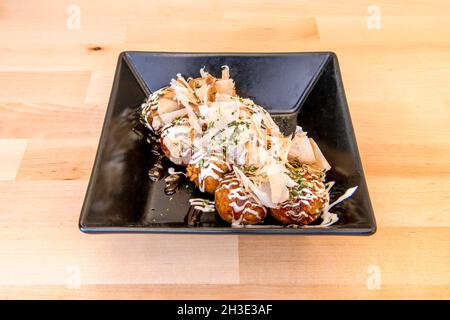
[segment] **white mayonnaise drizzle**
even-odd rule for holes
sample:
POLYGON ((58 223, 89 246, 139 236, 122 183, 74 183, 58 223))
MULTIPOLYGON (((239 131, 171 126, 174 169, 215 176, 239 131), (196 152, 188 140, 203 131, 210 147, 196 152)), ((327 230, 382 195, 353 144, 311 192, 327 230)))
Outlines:
POLYGON ((176 170, 172 167, 169 167, 167 172, 168 172, 169 175, 175 175, 173 174, 184 175, 184 176, 187 175, 183 172, 179 171, 174 171, 176 170))
POLYGON ((193 199, 189 199, 190 205, 194 207, 194 208, 203 212, 214 212, 215 210, 215 206, 214 201, 208 200, 209 199, 195 198, 191 198, 193 199))
MULTIPOLYGON (((330 204, 327 204, 323 210, 321 215, 322 221, 320 224, 316 225, 308 225, 302 227, 308 228, 327 227, 332 225, 336 223, 339 219, 337 214, 329 211, 331 208, 345 200, 353 195, 357 188, 357 186, 350 188, 346 190, 346 192, 337 199, 337 200, 330 204)), ((328 194, 335 183, 334 181, 331 181, 326 184, 327 188, 327 190, 328 194)), ((328 197, 329 199, 329 194, 328 197)))

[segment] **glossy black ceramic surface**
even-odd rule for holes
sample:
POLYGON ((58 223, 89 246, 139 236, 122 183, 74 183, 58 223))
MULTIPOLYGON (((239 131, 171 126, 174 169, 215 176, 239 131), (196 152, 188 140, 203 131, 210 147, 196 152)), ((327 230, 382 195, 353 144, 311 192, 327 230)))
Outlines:
MULTIPOLYGON (((80 229, 85 232, 167 232, 200 233, 265 233, 312 234, 374 234, 376 226, 343 87, 336 56, 332 53, 243 54, 164 53, 144 52, 125 52, 120 55, 113 86, 95 162, 79 221, 80 229), (268 110, 285 133, 291 133, 298 123, 316 141, 333 168, 327 175, 327 180, 337 181, 330 197, 334 200, 349 187, 359 186, 353 196, 331 210, 339 214, 339 221, 330 227, 308 228, 292 228, 282 227, 269 217, 262 225, 248 228, 232 228, 215 213, 205 213, 200 216, 198 223, 192 225, 192 214, 188 200, 193 197, 208 197, 184 180, 174 195, 165 195, 164 190, 164 179, 153 183, 148 176, 148 171, 156 159, 144 137, 135 128, 137 123, 136 110, 149 93, 165 85, 178 73, 187 76, 197 76, 200 68, 204 66, 213 74, 219 75, 221 65, 229 65, 239 95, 251 98, 268 110)), ((174 165, 165 162, 166 168, 174 165)))

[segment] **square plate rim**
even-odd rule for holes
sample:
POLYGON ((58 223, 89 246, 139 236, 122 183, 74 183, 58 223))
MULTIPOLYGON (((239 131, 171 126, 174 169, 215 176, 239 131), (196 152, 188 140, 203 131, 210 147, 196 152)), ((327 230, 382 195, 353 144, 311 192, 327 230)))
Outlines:
MULTIPOLYGON (((81 232, 89 234, 116 233, 183 234, 236 234, 240 235, 249 234, 282 235, 346 235, 369 236, 377 232, 377 225, 370 197, 354 129, 349 110, 338 59, 335 52, 329 51, 287 52, 176 52, 154 51, 139 51, 131 50, 129 51, 122 51, 118 56, 110 95, 107 106, 95 157, 78 221, 78 227, 81 232), (109 121, 113 110, 112 104, 114 99, 113 94, 118 87, 121 64, 125 63, 135 78, 144 94, 148 95, 149 92, 145 89, 146 85, 143 86, 143 81, 129 60, 128 53, 135 53, 155 55, 192 56, 288 56, 311 54, 328 54, 327 63, 332 59, 335 66, 333 70, 336 78, 337 90, 343 92, 341 96, 346 115, 351 126, 352 130, 350 134, 354 144, 356 160, 359 165, 361 170, 362 182, 367 190, 369 209, 367 213, 369 220, 368 225, 359 227, 358 226, 337 228, 242 228, 178 227, 177 228, 148 226, 150 227, 116 226, 89 226, 85 223, 87 212, 87 207, 91 194, 92 185, 96 170, 99 164, 109 121)), ((290 114, 298 111, 285 113, 290 114)))

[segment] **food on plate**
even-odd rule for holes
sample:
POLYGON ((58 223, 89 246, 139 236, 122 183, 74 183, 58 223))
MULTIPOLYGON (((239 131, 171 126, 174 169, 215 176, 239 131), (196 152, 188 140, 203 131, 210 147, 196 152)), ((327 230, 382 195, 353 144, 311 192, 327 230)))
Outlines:
POLYGON ((256 224, 264 220, 267 214, 267 209, 253 197, 250 193, 246 191, 241 182, 236 176, 234 172, 226 175, 221 179, 218 187, 215 193, 215 202, 217 211, 222 218, 233 225, 239 225, 256 224))
POLYGON ((174 163, 180 165, 188 165, 192 155, 193 142, 195 133, 186 118, 178 118, 167 124, 160 129, 160 143, 161 149, 168 159, 174 163))
POLYGON ((232 169, 230 164, 223 160, 217 157, 212 157, 204 158, 200 157, 199 161, 195 162, 196 156, 195 154, 193 157, 193 163, 189 164, 186 169, 186 174, 190 181, 193 181, 200 191, 214 194, 218 186, 220 181, 224 176, 227 173, 232 169))
MULTIPOLYGON (((257 224, 263 222, 268 214, 283 225, 307 225, 322 217, 321 225, 330 225, 337 221, 337 216, 329 211, 329 192, 332 185, 325 182, 327 172, 331 167, 315 141, 299 126, 292 135, 284 136, 267 111, 252 100, 237 95, 235 83, 230 76, 230 69, 223 65, 221 77, 216 78, 204 69, 200 69, 200 77, 186 79, 180 74, 170 81, 170 85, 153 93, 141 107, 141 120, 158 140, 163 154, 173 163, 184 167, 184 175, 202 192, 206 194, 214 194, 214 205, 221 218, 234 226, 257 224)), ((340 201, 351 195, 357 188, 352 188, 340 201)))
POLYGON ((328 202, 328 193, 324 181, 324 172, 316 168, 307 164, 301 164, 297 161, 292 163, 287 163, 288 175, 297 183, 289 188, 289 199, 270 209, 271 215, 277 220, 283 224, 299 224, 301 225, 308 224, 316 220, 328 202))

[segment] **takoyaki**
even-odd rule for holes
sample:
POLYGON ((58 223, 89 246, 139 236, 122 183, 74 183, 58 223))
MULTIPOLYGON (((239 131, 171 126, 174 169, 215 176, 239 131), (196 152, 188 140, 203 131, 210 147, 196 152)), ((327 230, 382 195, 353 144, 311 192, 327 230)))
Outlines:
MULTIPOLYGON (((196 162, 188 165, 186 171, 186 176, 192 181, 193 181, 200 191, 210 193, 214 193, 219 185, 219 181, 224 177, 224 175, 231 171, 231 165, 224 161, 219 158, 214 157, 210 158, 205 157, 193 162, 196 162)), ((195 154, 193 158, 195 159, 195 154)))
POLYGON ((179 165, 188 165, 191 159, 194 139, 195 135, 194 129, 189 124, 186 118, 180 118, 175 120, 161 129, 160 140, 161 149, 169 160, 179 165))
POLYGON ((326 187, 323 181, 323 172, 305 164, 291 163, 288 166, 289 176, 298 184, 294 187, 289 188, 289 199, 281 203, 275 208, 270 208, 270 213, 275 219, 284 224, 291 224, 304 225, 309 224, 318 218, 327 202, 328 194, 326 187))
POLYGON ((235 224, 256 224, 262 222, 265 218, 267 214, 267 209, 255 199, 252 195, 245 191, 240 181, 236 176, 235 173, 229 173, 223 177, 215 193, 215 207, 221 218, 230 223, 235 224))
POLYGON ((140 107, 142 108, 141 115, 141 121, 145 124, 147 128, 151 129, 154 133, 159 134, 161 129, 166 125, 170 124, 174 119, 185 116, 187 112, 176 98, 174 90, 170 87, 165 87, 152 93, 145 103, 140 107))

